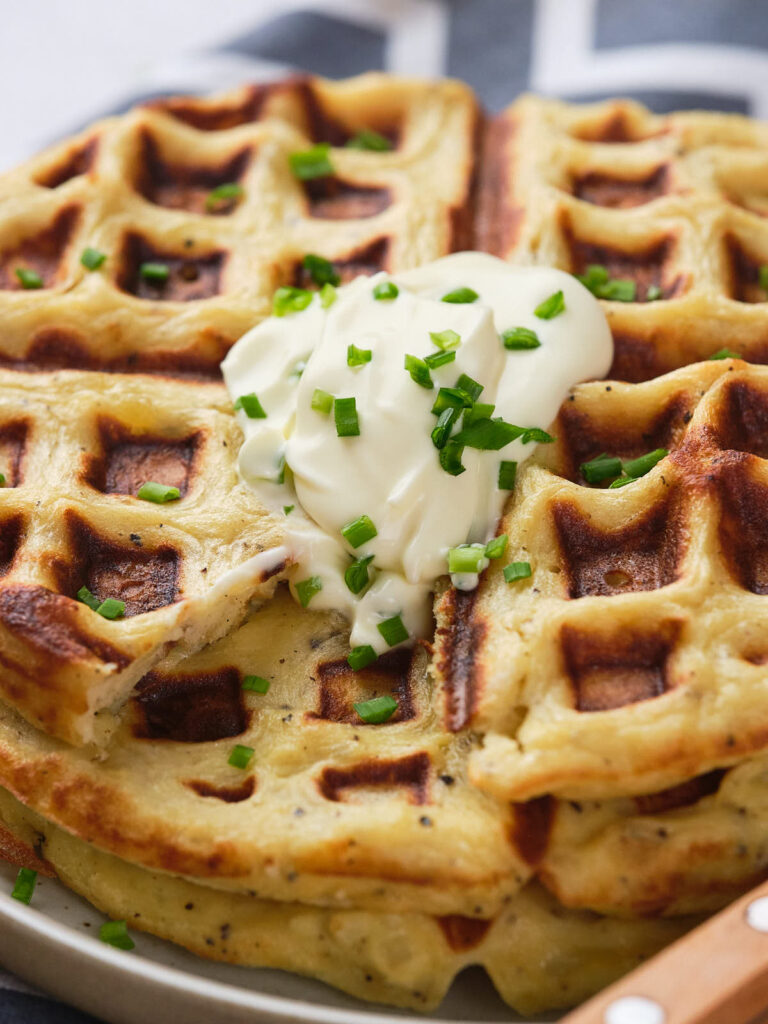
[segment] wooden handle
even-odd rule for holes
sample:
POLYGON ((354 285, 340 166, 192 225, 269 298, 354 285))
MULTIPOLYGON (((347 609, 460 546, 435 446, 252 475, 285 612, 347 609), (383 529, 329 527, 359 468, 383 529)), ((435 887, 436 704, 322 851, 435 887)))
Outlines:
POLYGON ((562 1020, 560 1024, 750 1024, 768 1005, 768 886, 766 882, 672 945, 641 967, 602 992, 562 1020))

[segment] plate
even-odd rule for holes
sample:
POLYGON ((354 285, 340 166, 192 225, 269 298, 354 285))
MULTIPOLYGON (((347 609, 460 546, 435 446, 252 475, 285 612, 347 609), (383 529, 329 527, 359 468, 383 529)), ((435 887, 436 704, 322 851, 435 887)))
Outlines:
POLYGON ((173 1020, 203 1021, 207 1024, 385 1024, 416 1024, 420 1021, 473 1023, 523 1021, 504 1005, 482 969, 469 969, 459 975, 439 1011, 425 1016, 365 1004, 316 981, 276 970, 238 967, 206 961, 160 939, 134 931, 135 950, 126 953, 99 942, 98 930, 105 917, 57 881, 40 877, 31 907, 10 898, 17 869, 0 861, 0 962, 27 982, 111 1024, 166 1024, 173 1020))

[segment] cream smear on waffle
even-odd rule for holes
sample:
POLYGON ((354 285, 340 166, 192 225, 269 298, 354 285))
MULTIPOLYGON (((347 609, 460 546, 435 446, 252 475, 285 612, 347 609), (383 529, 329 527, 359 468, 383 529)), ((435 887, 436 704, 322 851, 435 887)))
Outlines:
MULTIPOLYGON (((297 563, 290 587, 311 609, 334 608, 346 614, 352 624, 351 647, 370 645, 379 654, 389 647, 377 626, 399 614, 411 640, 430 633, 432 591, 437 578, 448 571, 447 551, 462 544, 484 544, 493 537, 509 491, 499 489, 500 461, 523 463, 537 446, 521 437, 494 451, 464 446, 458 476, 445 470, 432 435, 438 419, 432 409, 440 388, 454 388, 462 373, 483 386, 477 401, 494 405, 492 416, 522 427, 547 429, 573 384, 607 375, 614 354, 611 333, 598 301, 573 276, 552 268, 517 268, 486 254, 465 252, 401 274, 361 277, 340 289, 327 309, 316 296, 303 311, 266 319, 240 339, 223 362, 224 379, 233 398, 255 393, 266 416, 259 419, 237 412, 246 439, 238 456, 241 476, 267 505, 285 519, 287 542, 297 563), (455 351, 455 359, 433 369, 419 384, 405 366, 407 355, 423 358, 441 351, 455 351), (339 436, 336 410, 329 399, 355 399, 359 436, 339 436), (535 332, 540 347, 509 351, 500 334, 517 326, 535 332), (377 534, 354 548, 341 530, 367 516, 377 534), (353 560, 371 557, 360 570, 369 582, 355 595, 344 578, 353 560), (565 308, 549 319, 536 315, 535 309, 561 291, 565 308), (455 289, 472 289, 479 297, 470 303, 442 301, 455 289), (392 281, 398 286, 396 298, 375 298, 376 286, 392 281), (446 333, 449 347, 441 350, 431 336, 446 333), (326 394, 326 408, 316 408, 318 392, 326 394)), ((477 585, 478 573, 454 574, 453 584, 468 590, 477 585)), ((454 437, 462 428, 461 416, 451 429, 454 437)))

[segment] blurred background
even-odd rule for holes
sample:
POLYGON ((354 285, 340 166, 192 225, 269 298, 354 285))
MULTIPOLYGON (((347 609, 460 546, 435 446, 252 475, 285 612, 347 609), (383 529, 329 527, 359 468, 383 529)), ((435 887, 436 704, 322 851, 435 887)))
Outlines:
POLYGON ((490 109, 500 109, 524 88, 577 100, 621 94, 638 97, 657 111, 705 106, 768 117, 768 3, 764 0, 215 0, 36 0, 35 4, 4 2, 0 50, 0 167, 4 170, 50 142, 77 130, 92 120, 153 95, 214 90, 299 68, 339 78, 373 68, 423 76, 454 75, 469 81, 490 109))

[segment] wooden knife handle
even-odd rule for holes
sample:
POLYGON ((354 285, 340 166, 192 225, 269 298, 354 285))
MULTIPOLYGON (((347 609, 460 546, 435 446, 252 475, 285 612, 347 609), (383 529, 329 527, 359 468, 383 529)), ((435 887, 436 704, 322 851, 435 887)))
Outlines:
POLYGON ((765 882, 563 1019, 560 1024, 750 1024, 768 1005, 768 886, 765 882))

